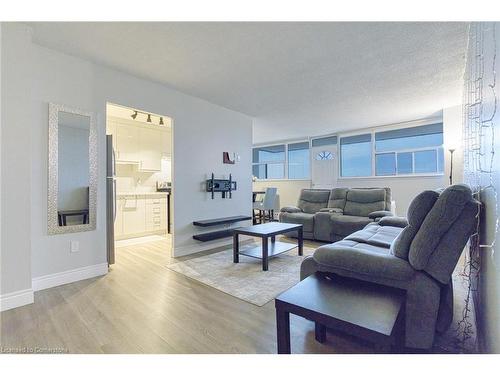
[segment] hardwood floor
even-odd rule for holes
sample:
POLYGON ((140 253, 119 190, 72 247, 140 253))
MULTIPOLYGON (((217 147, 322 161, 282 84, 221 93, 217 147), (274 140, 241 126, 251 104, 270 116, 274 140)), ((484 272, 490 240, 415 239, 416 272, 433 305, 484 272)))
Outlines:
MULTIPOLYGON (((106 276, 65 285, 35 293, 35 303, 1 313, 1 344, 3 351, 12 348, 45 351, 49 350, 74 353, 276 353, 275 311, 274 302, 258 307, 185 277, 164 267, 167 263, 178 261, 170 257, 169 240, 117 248, 116 261, 106 276)), ((371 345, 346 337, 329 335, 329 341, 324 345, 314 341, 314 324, 299 317, 291 317, 292 351, 296 353, 373 353, 371 345)))
MULTIPOLYGON (((255 306, 165 268, 166 264, 192 257, 177 260, 170 257, 169 240, 158 241, 117 248, 116 261, 106 276, 73 283, 35 293, 35 303, 1 313, 1 346, 3 351, 13 348, 46 352, 50 351, 76 353, 276 353, 276 332, 274 300, 261 307, 255 306)), ((291 321, 292 353, 376 353, 372 345, 352 337, 328 332, 326 344, 317 343, 314 338, 314 323, 292 315, 291 321)))

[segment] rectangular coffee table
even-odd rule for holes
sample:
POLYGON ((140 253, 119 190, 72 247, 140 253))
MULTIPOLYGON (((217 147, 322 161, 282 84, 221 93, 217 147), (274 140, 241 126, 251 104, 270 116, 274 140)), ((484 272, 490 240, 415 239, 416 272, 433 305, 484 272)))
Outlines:
POLYGON ((297 247, 299 256, 303 256, 303 228, 302 224, 293 224, 272 222, 270 223, 260 224, 247 227, 237 228, 233 231, 233 263, 239 263, 239 255, 253 257, 258 259, 262 259, 262 267, 263 271, 268 271, 268 259, 297 247), (240 252, 239 247, 239 235, 244 235, 258 237, 262 238, 262 246, 258 245, 253 247, 247 248, 240 252), (298 244, 276 241, 276 236, 281 234, 298 231, 298 244))
POLYGON ((317 341, 323 343, 326 339, 326 327, 352 335, 374 343, 377 347, 385 350, 395 344, 402 344, 403 336, 404 310, 405 292, 397 289, 333 275, 328 277, 320 272, 310 276, 278 296, 275 300, 277 328, 277 344, 278 354, 291 354, 290 335, 290 314, 294 314, 315 322, 315 337, 317 341))

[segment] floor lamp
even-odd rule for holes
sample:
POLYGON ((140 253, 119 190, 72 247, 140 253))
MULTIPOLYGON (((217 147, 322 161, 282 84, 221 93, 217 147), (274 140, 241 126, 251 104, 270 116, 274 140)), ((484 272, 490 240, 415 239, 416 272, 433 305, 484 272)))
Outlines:
POLYGON ((450 149, 448 150, 450 153, 450 176, 449 174, 450 185, 454 184, 453 183, 453 175, 452 177, 453 169, 453 154, 455 150, 456 149, 450 149))

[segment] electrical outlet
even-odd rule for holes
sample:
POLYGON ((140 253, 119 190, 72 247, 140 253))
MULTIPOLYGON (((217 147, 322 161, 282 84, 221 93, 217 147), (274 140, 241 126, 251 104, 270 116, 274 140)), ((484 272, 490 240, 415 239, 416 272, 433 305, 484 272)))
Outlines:
POLYGON ((70 241, 70 252, 78 252, 79 250, 79 241, 70 241))

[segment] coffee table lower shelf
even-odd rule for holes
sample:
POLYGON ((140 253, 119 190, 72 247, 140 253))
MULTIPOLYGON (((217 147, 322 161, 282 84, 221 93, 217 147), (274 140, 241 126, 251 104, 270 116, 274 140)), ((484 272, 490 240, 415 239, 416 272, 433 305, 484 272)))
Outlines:
MULTIPOLYGON (((297 244, 279 241, 274 242, 270 242, 268 245, 268 258, 270 258, 291 250, 298 247, 297 244)), ((262 250, 262 245, 256 245, 251 247, 246 247, 239 251, 239 255, 251 257, 259 259, 263 259, 262 250)))

